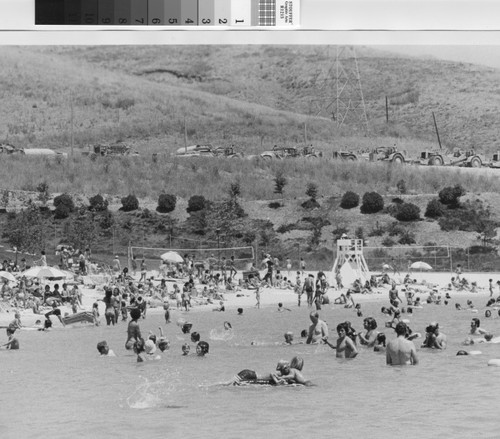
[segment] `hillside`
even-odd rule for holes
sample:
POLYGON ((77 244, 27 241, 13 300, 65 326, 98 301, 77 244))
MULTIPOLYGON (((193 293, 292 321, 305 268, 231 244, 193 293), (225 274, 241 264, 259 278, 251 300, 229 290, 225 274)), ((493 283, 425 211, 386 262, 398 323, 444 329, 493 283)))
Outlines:
MULTIPOLYGON (((110 46, 58 47, 1 47, 0 51, 3 61, 1 75, 4 103, 1 110, 0 130, 5 137, 26 146, 44 145, 67 149, 69 145, 71 103, 73 99, 76 146, 83 147, 90 142, 126 138, 142 151, 170 151, 184 144, 184 115, 187 119, 188 142, 210 142, 218 144, 234 144, 253 153, 276 143, 302 143, 304 139, 304 122, 308 124, 308 141, 325 150, 335 146, 355 147, 359 145, 359 131, 348 128, 339 133, 329 119, 314 117, 321 109, 333 102, 335 85, 333 75, 336 51, 334 46, 110 46)), ((364 47, 357 47, 358 63, 370 128, 367 145, 388 144, 376 138, 380 136, 393 137, 392 143, 400 143, 414 154, 424 147, 437 147, 431 112, 436 114, 441 139, 445 147, 475 148, 488 154, 497 150, 498 127, 496 123, 500 110, 500 72, 492 68, 430 59, 406 58, 364 47), (389 124, 385 123, 385 96, 389 99, 389 124)), ((352 67, 354 60, 347 58, 342 61, 347 68, 352 67)))

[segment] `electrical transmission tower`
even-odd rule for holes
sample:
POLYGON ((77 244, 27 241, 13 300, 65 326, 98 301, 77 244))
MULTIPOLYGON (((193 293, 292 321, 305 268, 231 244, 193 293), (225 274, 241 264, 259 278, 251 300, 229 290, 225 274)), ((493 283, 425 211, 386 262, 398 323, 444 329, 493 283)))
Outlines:
POLYGON ((335 64, 329 69, 319 88, 325 90, 325 95, 329 92, 330 96, 326 96, 317 103, 319 110, 316 115, 332 118, 339 129, 346 124, 353 128, 356 127, 368 132, 368 121, 357 59, 354 47, 350 46, 336 46, 335 64), (335 96, 331 96, 334 92, 335 96))

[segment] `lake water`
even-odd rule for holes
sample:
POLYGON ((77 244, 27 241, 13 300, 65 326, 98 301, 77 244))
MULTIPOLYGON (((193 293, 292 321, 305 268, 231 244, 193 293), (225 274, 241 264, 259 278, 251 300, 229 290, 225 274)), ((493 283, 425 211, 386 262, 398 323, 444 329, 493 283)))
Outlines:
MULTIPOLYGON (((362 348, 359 356, 352 360, 335 359, 335 351, 325 346, 297 345, 281 346, 285 330, 293 330, 297 341, 301 330, 309 326, 308 309, 293 306, 291 312, 278 313, 275 308, 247 309, 241 317, 231 308, 224 313, 210 312, 173 313, 174 323, 165 326, 162 314, 148 316, 141 324, 143 334, 162 326, 173 346, 159 360, 138 364, 134 355, 124 349, 126 325, 56 329, 49 332, 21 331, 18 335, 21 345, 20 351, 1 351, 0 369, 2 373, 0 438, 63 438, 73 437, 112 438, 137 437, 160 438, 307 438, 311 437, 376 438, 499 437, 497 407, 499 392, 500 368, 487 366, 488 359, 500 357, 500 344, 478 345, 472 348, 484 352, 476 356, 455 356, 467 334, 472 316, 480 316, 484 328, 500 335, 500 317, 486 319, 482 310, 477 314, 455 310, 453 301, 447 306, 429 305, 409 316, 413 331, 423 332, 429 322, 438 320, 449 341, 448 350, 440 352, 419 349, 420 366, 414 367, 387 367, 384 356, 362 348), (230 379, 239 371, 248 367, 263 373, 273 371, 279 358, 290 359, 295 355, 303 357, 305 364, 303 374, 317 385, 313 387, 220 386, 216 384, 230 379), (181 354, 181 345, 190 337, 182 333, 174 321, 180 317, 187 319, 210 345, 210 354, 201 359, 193 353, 185 358, 181 354), (95 344, 104 338, 118 357, 99 357, 95 344), (230 321, 233 329, 232 335, 223 329, 224 320, 230 321)), ((321 312, 335 338, 334 330, 337 324, 348 319, 358 331, 362 329, 362 319, 352 310, 327 306, 321 312)), ((386 317, 379 312, 382 303, 363 303, 364 317, 373 315, 389 339, 394 336, 393 331, 382 328, 386 317)))

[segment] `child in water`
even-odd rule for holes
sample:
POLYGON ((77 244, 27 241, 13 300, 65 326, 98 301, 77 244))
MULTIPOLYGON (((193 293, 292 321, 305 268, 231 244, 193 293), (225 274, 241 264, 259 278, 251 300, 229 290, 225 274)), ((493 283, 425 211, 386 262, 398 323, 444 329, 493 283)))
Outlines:
POLYGON ((12 328, 7 328, 8 342, 0 347, 4 347, 5 349, 14 350, 18 350, 20 346, 19 347, 19 342, 17 338, 14 337, 15 330, 11 329, 12 328))

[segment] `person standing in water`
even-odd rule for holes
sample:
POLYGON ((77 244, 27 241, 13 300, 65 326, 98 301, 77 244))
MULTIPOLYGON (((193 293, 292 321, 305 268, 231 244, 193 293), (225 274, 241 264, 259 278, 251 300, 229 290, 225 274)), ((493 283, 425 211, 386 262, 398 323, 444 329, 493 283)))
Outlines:
POLYGON ((416 349, 414 343, 411 341, 406 339, 407 330, 407 325, 403 322, 399 322, 395 328, 397 338, 392 340, 387 344, 386 351, 386 364, 394 366, 397 365, 418 365, 418 358, 416 354, 416 349))

